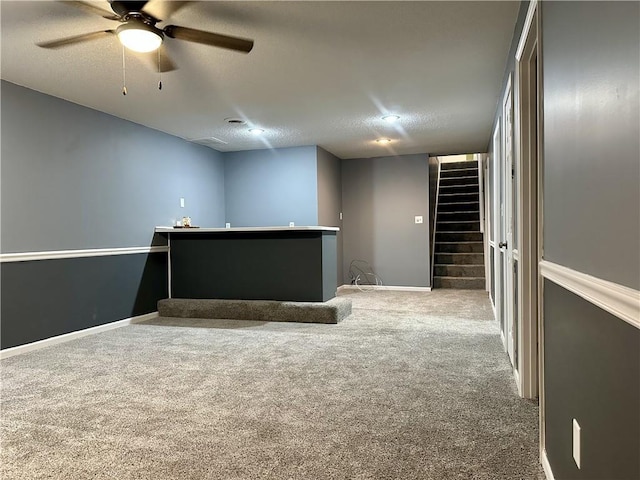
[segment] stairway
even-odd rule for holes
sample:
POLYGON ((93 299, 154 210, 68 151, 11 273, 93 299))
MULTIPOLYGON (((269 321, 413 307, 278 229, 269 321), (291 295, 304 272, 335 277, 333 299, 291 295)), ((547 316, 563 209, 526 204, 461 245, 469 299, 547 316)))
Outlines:
POLYGON ((477 161, 465 161, 467 162, 441 163, 436 223, 436 235, 434 253, 434 288, 471 289, 485 289, 485 273, 483 247, 483 239, 480 227, 478 172, 477 161))

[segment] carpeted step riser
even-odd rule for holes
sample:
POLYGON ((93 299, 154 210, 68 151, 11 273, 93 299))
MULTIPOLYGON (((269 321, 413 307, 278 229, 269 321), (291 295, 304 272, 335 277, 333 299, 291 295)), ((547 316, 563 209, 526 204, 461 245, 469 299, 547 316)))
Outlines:
POLYGON ((436 232, 456 232, 460 231, 471 232, 480 232, 480 221, 470 221, 450 222, 446 222, 438 221, 436 224, 436 232))
POLYGON ((461 176, 459 177, 446 177, 440 179, 440 188, 452 186, 473 185, 478 188, 478 176, 461 176))
POLYGON ((480 265, 484 265, 484 255, 481 253, 439 253, 434 255, 434 265, 460 265, 462 264, 467 265, 471 264, 480 265))
POLYGON ((441 170, 440 175, 440 179, 447 178, 460 177, 473 176, 478 177, 478 171, 477 167, 475 168, 469 168, 449 170, 441 170))
POLYGON ((440 185, 439 190, 440 195, 452 194, 461 193, 478 193, 479 189, 477 182, 476 183, 464 184, 440 185))
POLYGON ((437 242, 435 246, 435 253, 483 253, 483 242, 452 242, 448 243, 442 242, 437 242))
POLYGON ((479 202, 479 194, 476 190, 475 192, 459 193, 452 193, 454 192, 446 193, 440 192, 438 199, 438 204, 445 203, 458 203, 475 202, 479 202))
POLYGON ((459 221, 463 222, 466 221, 472 221, 479 222, 480 220, 478 211, 460 211, 458 212, 439 212, 437 218, 437 222, 445 221, 443 222, 459 221))
POLYGON ((434 267, 434 276, 455 277, 484 277, 485 275, 484 265, 440 265, 436 264, 434 267))
POLYGON ((444 232, 436 230, 436 243, 443 242, 482 242, 483 238, 481 232, 444 232))
POLYGON ((438 204, 437 208, 439 213, 455 212, 464 211, 479 211, 479 202, 478 201, 474 202, 466 202, 446 203, 438 204))
POLYGON ((474 159, 469 161, 451 162, 444 162, 440 164, 441 171, 446 170, 452 170, 470 168, 477 167, 478 163, 474 159))
POLYGON ((434 287, 437 288, 464 289, 472 289, 476 290, 485 288, 485 284, 486 282, 484 278, 465 278, 443 277, 434 277, 434 287))
POLYGON ((326 302, 289 302, 262 300, 193 299, 163 299, 158 302, 158 312, 161 317, 244 320, 314 323, 336 324, 351 314, 351 300, 343 297, 336 297, 326 302))

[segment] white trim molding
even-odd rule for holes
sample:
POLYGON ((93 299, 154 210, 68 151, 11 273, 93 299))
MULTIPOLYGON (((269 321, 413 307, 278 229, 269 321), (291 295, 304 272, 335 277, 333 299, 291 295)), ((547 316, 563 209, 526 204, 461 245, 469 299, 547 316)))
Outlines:
POLYGON ((345 290, 356 290, 360 291, 367 290, 376 290, 399 291, 426 292, 431 292, 431 287, 424 287, 402 286, 373 285, 363 285, 362 288, 355 285, 340 285, 337 290, 339 292, 345 290))
POLYGON ((110 330, 156 318, 159 316, 158 311, 113 322, 65 334, 18 346, 0 350, 0 359, 8 358, 17 355, 26 353, 43 348, 66 342, 110 330))
POLYGON ((149 247, 134 247, 116 248, 94 249, 72 250, 52 251, 30 252, 0 254, 0 263, 18 262, 44 260, 92 257, 105 256, 120 255, 169 252, 169 246, 153 246, 149 247))
POLYGON ((517 61, 521 60, 524 50, 528 35, 526 34, 530 29, 532 25, 535 13, 537 8, 538 0, 532 0, 530 1, 522 32, 523 33, 518 44, 515 57, 517 61))
POLYGON ((541 463, 547 480, 555 480, 545 449, 543 449, 541 455, 541 463))
POLYGON ((623 320, 635 327, 640 329, 640 291, 618 284, 582 273, 566 267, 544 260, 540 264, 540 272, 543 277, 570 291, 623 320))

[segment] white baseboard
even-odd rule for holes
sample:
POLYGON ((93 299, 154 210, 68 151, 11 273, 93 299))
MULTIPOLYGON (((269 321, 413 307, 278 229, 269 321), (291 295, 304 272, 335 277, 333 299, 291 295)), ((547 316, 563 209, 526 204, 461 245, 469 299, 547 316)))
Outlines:
POLYGON ((546 450, 543 449, 541 455, 541 463, 547 480, 555 480, 551 467, 546 454, 546 450))
POLYGON ((29 352, 43 348, 66 342, 90 335, 122 327, 128 325, 138 323, 158 317, 158 312, 152 312, 150 313, 113 322, 61 335, 34 342, 27 344, 0 350, 0 359, 2 359, 29 352))
MULTIPOLYGON (((431 287, 424 287, 402 286, 373 285, 368 285, 363 288, 365 290, 376 290, 399 291, 428 292, 431 292, 431 287)), ((337 288, 338 292, 345 290, 355 290, 360 291, 359 287, 355 285, 342 285, 337 288)))
POLYGON ((519 397, 523 397, 522 390, 522 388, 519 371, 514 367, 513 370, 514 381, 515 381, 519 397))

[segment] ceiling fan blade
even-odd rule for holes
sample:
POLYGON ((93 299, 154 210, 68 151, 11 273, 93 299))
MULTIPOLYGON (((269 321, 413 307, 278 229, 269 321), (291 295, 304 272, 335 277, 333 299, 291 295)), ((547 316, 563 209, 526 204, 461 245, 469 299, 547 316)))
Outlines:
POLYGON ((172 71, 179 69, 176 65, 172 60, 167 53, 166 49, 163 44, 160 48, 160 61, 158 61, 158 51, 151 52, 143 54, 140 54, 144 60, 144 61, 152 71, 157 72, 159 71, 164 73, 172 71))
POLYGON ((169 25, 162 31, 169 37, 192 42, 249 53, 253 47, 254 43, 253 40, 223 35, 174 25, 169 25))
POLYGON ((59 2, 82 10, 88 13, 92 14, 96 14, 101 16, 106 19, 119 21, 121 19, 113 13, 91 4, 86 2, 81 1, 77 1, 59 0, 59 2))
POLYGON ((143 9, 145 14, 146 13, 150 15, 159 21, 166 21, 179 10, 188 5, 192 1, 183 1, 151 0, 146 3, 143 9))
POLYGON ((48 48, 53 49, 94 40, 115 34, 115 30, 104 30, 95 32, 78 35, 59 39, 47 42, 40 42, 35 44, 43 48, 48 48))

